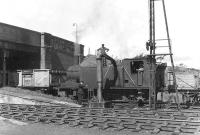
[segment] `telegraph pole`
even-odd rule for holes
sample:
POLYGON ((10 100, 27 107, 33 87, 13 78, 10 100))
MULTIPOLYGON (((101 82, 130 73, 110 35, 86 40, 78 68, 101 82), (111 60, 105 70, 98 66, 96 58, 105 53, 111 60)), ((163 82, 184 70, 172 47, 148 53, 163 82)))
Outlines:
POLYGON ((149 40, 146 45, 147 45, 148 50, 150 49, 149 61, 150 61, 149 77, 150 81, 149 86, 149 107, 153 109, 156 109, 156 91, 155 78, 156 64, 155 55, 156 57, 155 52, 155 43, 156 45, 155 40, 155 11, 154 0, 149 0, 149 40))
POLYGON ((164 15, 166 30, 167 35, 167 39, 160 39, 163 40, 167 40, 168 42, 168 46, 156 46, 155 40, 156 42, 155 33, 155 0, 149 0, 149 40, 146 44, 147 50, 150 50, 149 60, 150 62, 150 72, 149 77, 150 81, 149 88, 149 107, 152 109, 156 109, 156 100, 157 102, 156 95, 157 94, 156 87, 156 82, 155 78, 156 74, 156 66, 157 68, 156 61, 156 56, 158 56, 160 55, 164 57, 164 56, 169 55, 170 57, 172 69, 173 77, 173 83, 176 94, 176 100, 178 109, 180 109, 178 96, 178 92, 176 82, 176 78, 174 68, 174 64, 172 51, 170 38, 169 33, 167 18, 165 6, 164 0, 160 0, 162 1, 164 15), (157 54, 155 51, 156 47, 168 47, 169 49, 169 53, 161 54, 157 54))

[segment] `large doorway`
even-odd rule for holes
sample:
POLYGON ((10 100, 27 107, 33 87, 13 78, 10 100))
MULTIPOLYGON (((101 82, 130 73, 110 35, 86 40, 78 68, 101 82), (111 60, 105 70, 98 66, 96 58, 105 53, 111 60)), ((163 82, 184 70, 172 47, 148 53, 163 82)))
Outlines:
POLYGON ((30 69, 39 69, 40 67, 40 52, 29 52, 13 50, 7 50, 8 53, 6 57, 6 71, 4 77, 3 75, 4 71, 3 70, 3 62, 4 60, 3 51, 1 48, 0 53, 0 86, 3 86, 3 84, 7 86, 17 86, 18 82, 18 79, 17 70, 30 69), (5 76, 5 80, 4 78, 5 76))

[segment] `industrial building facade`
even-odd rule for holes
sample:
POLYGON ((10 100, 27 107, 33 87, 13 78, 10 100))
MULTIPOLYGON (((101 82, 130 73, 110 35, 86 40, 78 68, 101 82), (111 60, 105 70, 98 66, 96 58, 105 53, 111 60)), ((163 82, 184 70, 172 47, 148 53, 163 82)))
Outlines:
POLYGON ((73 65, 78 63, 78 60, 82 59, 84 55, 84 46, 82 45, 77 46, 74 42, 69 41, 52 35, 48 33, 42 33, 22 28, 2 23, 0 23, 0 86, 4 86, 8 85, 11 86, 15 86, 17 82, 17 70, 32 69, 49 69, 57 71, 66 71, 69 66, 73 65))

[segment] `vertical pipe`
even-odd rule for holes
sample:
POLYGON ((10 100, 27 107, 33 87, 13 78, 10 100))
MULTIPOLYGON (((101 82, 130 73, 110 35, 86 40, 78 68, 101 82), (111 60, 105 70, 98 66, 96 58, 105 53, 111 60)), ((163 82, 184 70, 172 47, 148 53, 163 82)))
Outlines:
POLYGON ((156 93, 157 95, 156 90, 156 82, 155 78, 156 74, 156 69, 155 58, 153 58, 152 67, 152 79, 151 77, 152 81, 152 89, 153 103, 152 108, 155 109, 156 109, 156 93))
POLYGON ((6 49, 3 49, 3 86, 6 86, 6 71, 7 73, 6 69, 7 71, 6 62, 7 53, 6 49))
POLYGON ((76 23, 75 35, 75 39, 76 37, 75 42, 75 47, 76 51, 77 55, 76 53, 77 57, 77 64, 80 64, 80 50, 78 42, 78 27, 77 29, 78 25, 76 23))
POLYGON ((44 39, 44 33, 41 33, 41 43, 40 56, 40 69, 45 69, 46 68, 45 59, 46 51, 44 39))
POLYGON ((152 48, 151 50, 152 40, 152 0, 149 0, 149 36, 150 50, 150 54, 152 54, 152 48))
MULTIPOLYGON (((153 50, 153 54, 155 54, 155 5, 154 0, 152 2, 152 29, 153 33, 152 31, 152 36, 153 50)), ((155 57, 156 56, 152 57, 155 58, 155 57)))
MULTIPOLYGON (((150 62, 151 64, 151 60, 152 56, 151 57, 152 51, 152 47, 151 49, 152 41, 152 0, 149 0, 149 36, 150 50, 150 62)), ((150 71, 149 76, 149 82, 150 80, 149 85, 149 105, 150 109, 152 105, 151 94, 152 96, 151 82, 151 76, 152 78, 151 69, 152 69, 151 66, 152 66, 150 63, 149 73, 150 71)))
POLYGON ((102 101, 102 90, 103 82, 102 77, 103 79, 103 73, 102 60, 101 56, 97 56, 97 86, 98 84, 97 94, 98 102, 101 103, 102 101))
POLYGON ((200 77, 200 73, 198 71, 197 82, 197 89, 199 89, 200 78, 198 77, 200 77))
POLYGON ((156 50, 155 44, 156 46, 155 40, 156 36, 155 38, 155 4, 154 0, 152 2, 152 12, 153 10, 152 16, 153 20, 152 21, 153 25, 152 28, 153 26, 152 30, 153 30, 152 36, 153 36, 152 38, 153 42, 152 40, 153 44, 153 51, 154 57, 152 57, 152 86, 153 94, 152 92, 153 98, 153 104, 152 108, 155 109, 156 109, 156 99, 157 95, 155 94, 157 94, 156 87, 156 79, 155 81, 156 77, 156 63, 155 56, 156 58, 155 53, 156 55, 155 48, 156 50))
POLYGON ((150 35, 149 36, 150 40, 149 38, 150 48, 150 64, 149 71, 150 69, 149 78, 149 82, 150 80, 149 85, 149 107, 153 109, 156 109, 156 98, 155 93, 156 95, 155 80, 155 71, 156 67, 155 62, 155 13, 154 0, 149 0, 149 16, 150 20, 149 25, 150 32, 149 33, 150 35))
POLYGON ((124 83, 125 81, 125 77, 124 72, 125 74, 124 69, 124 65, 122 68, 122 87, 125 87, 124 83))
POLYGON ((75 59, 74 64, 77 65, 75 64, 80 64, 81 59, 80 56, 80 45, 78 43, 78 25, 79 24, 75 23, 73 25, 75 28, 75 45, 74 43, 75 47, 74 53, 75 59))

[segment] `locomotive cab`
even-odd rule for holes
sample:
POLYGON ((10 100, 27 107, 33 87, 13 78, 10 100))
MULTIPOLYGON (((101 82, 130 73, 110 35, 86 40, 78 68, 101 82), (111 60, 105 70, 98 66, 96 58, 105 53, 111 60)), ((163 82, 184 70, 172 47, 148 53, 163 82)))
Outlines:
MULTIPOLYGON (((103 94, 104 99, 107 100, 125 100, 123 99, 133 100, 137 101, 137 100, 142 98, 145 103, 148 103, 149 98, 150 82, 150 59, 147 57, 141 57, 139 58, 125 59, 120 62, 117 64, 118 74, 118 78, 114 86, 107 88, 104 87, 103 94)), ((166 65, 167 64, 164 63, 160 64, 156 64, 155 71, 156 82, 155 83, 157 92, 164 86, 165 82, 165 75, 164 77, 166 65)), ((103 80, 109 80, 110 78, 105 77, 105 79, 103 80)), ((111 75, 114 72, 110 70, 111 75)), ((104 84, 106 84, 106 81, 105 82, 104 84)))
MULTIPOLYGON (((115 84, 115 86, 111 87, 108 89, 104 89, 104 99, 107 100, 119 100, 128 99, 132 100, 137 98, 139 94, 137 93, 142 93, 143 97, 147 99, 148 99, 148 80, 149 76, 148 71, 148 62, 146 58, 144 57, 145 58, 140 58, 126 59, 122 60, 117 66, 118 72, 118 78, 115 84)), ((108 78, 104 79, 106 80, 107 79, 108 81, 108 78)))

